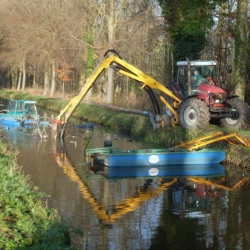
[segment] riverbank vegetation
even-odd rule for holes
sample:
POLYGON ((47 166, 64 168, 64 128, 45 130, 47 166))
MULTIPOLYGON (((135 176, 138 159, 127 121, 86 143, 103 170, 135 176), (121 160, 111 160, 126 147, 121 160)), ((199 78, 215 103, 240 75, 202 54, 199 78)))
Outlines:
POLYGON ((22 175, 20 167, 16 165, 16 158, 17 154, 7 149, 0 140, 0 167, 0 233, 0 249, 8 250, 13 249, 73 249, 70 246, 70 239, 67 226, 61 219, 55 210, 52 210, 46 207, 44 201, 46 198, 46 194, 39 192, 38 187, 31 187, 29 178, 22 175))

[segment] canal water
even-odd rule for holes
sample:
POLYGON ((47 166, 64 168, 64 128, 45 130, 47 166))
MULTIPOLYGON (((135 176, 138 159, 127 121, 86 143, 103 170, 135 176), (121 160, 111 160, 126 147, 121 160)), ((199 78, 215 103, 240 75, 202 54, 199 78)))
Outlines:
POLYGON ((36 127, 25 128, 1 127, 1 139, 11 147, 19 150, 18 163, 22 168, 22 172, 30 177, 32 185, 39 187, 39 190, 49 195, 46 201, 49 207, 57 209, 59 213, 71 227, 71 233, 74 237, 74 242, 78 249, 91 250, 143 250, 176 249, 181 250, 190 249, 250 249, 250 206, 249 199, 250 191, 246 174, 239 171, 237 175, 232 177, 226 172, 216 176, 204 176, 200 177, 188 176, 128 178, 107 178, 102 167, 89 167, 86 163, 86 157, 84 153, 86 148, 103 147, 105 140, 110 139, 113 145, 123 149, 134 149, 150 147, 113 133, 96 125, 92 128, 81 127, 70 124, 67 129, 63 143, 58 139, 52 139, 50 128, 40 128, 40 132, 46 133, 49 137, 42 140, 36 127))

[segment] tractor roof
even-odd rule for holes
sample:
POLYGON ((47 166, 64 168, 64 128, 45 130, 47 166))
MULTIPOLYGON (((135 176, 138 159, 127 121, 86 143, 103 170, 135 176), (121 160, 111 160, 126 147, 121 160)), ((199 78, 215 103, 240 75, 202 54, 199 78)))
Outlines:
MULTIPOLYGON (((206 66, 215 65, 218 63, 215 61, 190 61, 191 66, 206 66)), ((178 63, 177 61, 177 66, 186 66, 188 65, 188 61, 179 61, 178 63)))

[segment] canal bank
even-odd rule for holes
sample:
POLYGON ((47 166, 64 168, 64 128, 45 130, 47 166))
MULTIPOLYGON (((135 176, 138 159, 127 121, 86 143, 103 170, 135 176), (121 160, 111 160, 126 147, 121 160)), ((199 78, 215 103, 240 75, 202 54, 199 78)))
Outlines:
MULTIPOLYGON (((169 148, 179 144, 185 141, 189 141, 202 136, 212 134, 221 131, 227 134, 236 133, 250 141, 250 125, 248 130, 230 130, 212 123, 204 130, 186 130, 179 126, 158 129, 154 129, 150 121, 149 117, 141 114, 137 114, 134 112, 124 112, 121 108, 109 106, 98 103, 89 103, 81 102, 74 112, 70 121, 71 121, 75 118, 84 121, 102 125, 118 133, 127 135, 130 140, 140 141, 149 147, 154 147, 169 148)), ((59 113, 66 106, 70 99, 54 98, 43 96, 9 90, 1 90, 0 96, 6 99, 16 99, 33 100, 37 102, 37 105, 47 110, 53 111, 59 113)), ((236 167, 242 167, 248 170, 250 168, 249 163, 249 159, 250 149, 240 145, 234 145, 224 141, 222 141, 210 145, 209 147, 225 149, 227 152, 226 163, 232 165, 232 169, 236 167)))
POLYGON ((70 245, 69 231, 67 226, 58 215, 56 210, 50 209, 46 206, 44 201, 49 196, 39 191, 37 187, 32 187, 29 178, 22 175, 22 169, 17 165, 16 161, 17 153, 6 149, 6 147, 0 140, 0 149, 1 153, 0 160, 0 231, 0 249, 73 249, 70 245))
MULTIPOLYGON (((133 140, 141 141, 145 144, 154 147, 169 148, 179 144, 185 141, 189 141, 202 136, 212 134, 221 131, 227 134, 236 133, 250 141, 250 126, 248 130, 229 130, 216 124, 211 124, 204 130, 188 130, 184 129, 180 126, 171 127, 158 129, 154 129, 148 116, 146 116, 132 112, 125 111, 121 108, 104 105, 97 103, 89 103, 81 102, 74 112, 71 119, 77 119, 102 125, 118 133, 125 134, 133 140)), ((37 102, 37 105, 45 109, 59 113, 68 103, 70 99, 52 98, 47 96, 37 95, 21 92, 9 90, 1 90, 0 96, 6 99, 16 99, 33 100, 37 102)), ((250 168, 250 158, 249 160, 250 149, 246 148, 241 145, 232 145, 225 141, 221 141, 210 145, 209 147, 219 148, 228 150, 227 151, 226 163, 232 165, 232 168, 242 167, 246 169, 250 168)))

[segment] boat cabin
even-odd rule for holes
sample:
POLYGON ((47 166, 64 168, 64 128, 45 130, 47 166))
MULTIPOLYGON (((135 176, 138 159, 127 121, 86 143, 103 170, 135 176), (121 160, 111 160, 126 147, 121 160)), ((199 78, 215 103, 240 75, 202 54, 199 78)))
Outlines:
POLYGON ((6 109, 0 111, 0 122, 6 125, 15 125, 36 124, 40 116, 38 115, 35 101, 21 100, 10 100, 6 109))
POLYGON ((37 115, 36 103, 35 101, 17 100, 10 100, 8 106, 6 113, 11 114, 24 114, 37 115))

